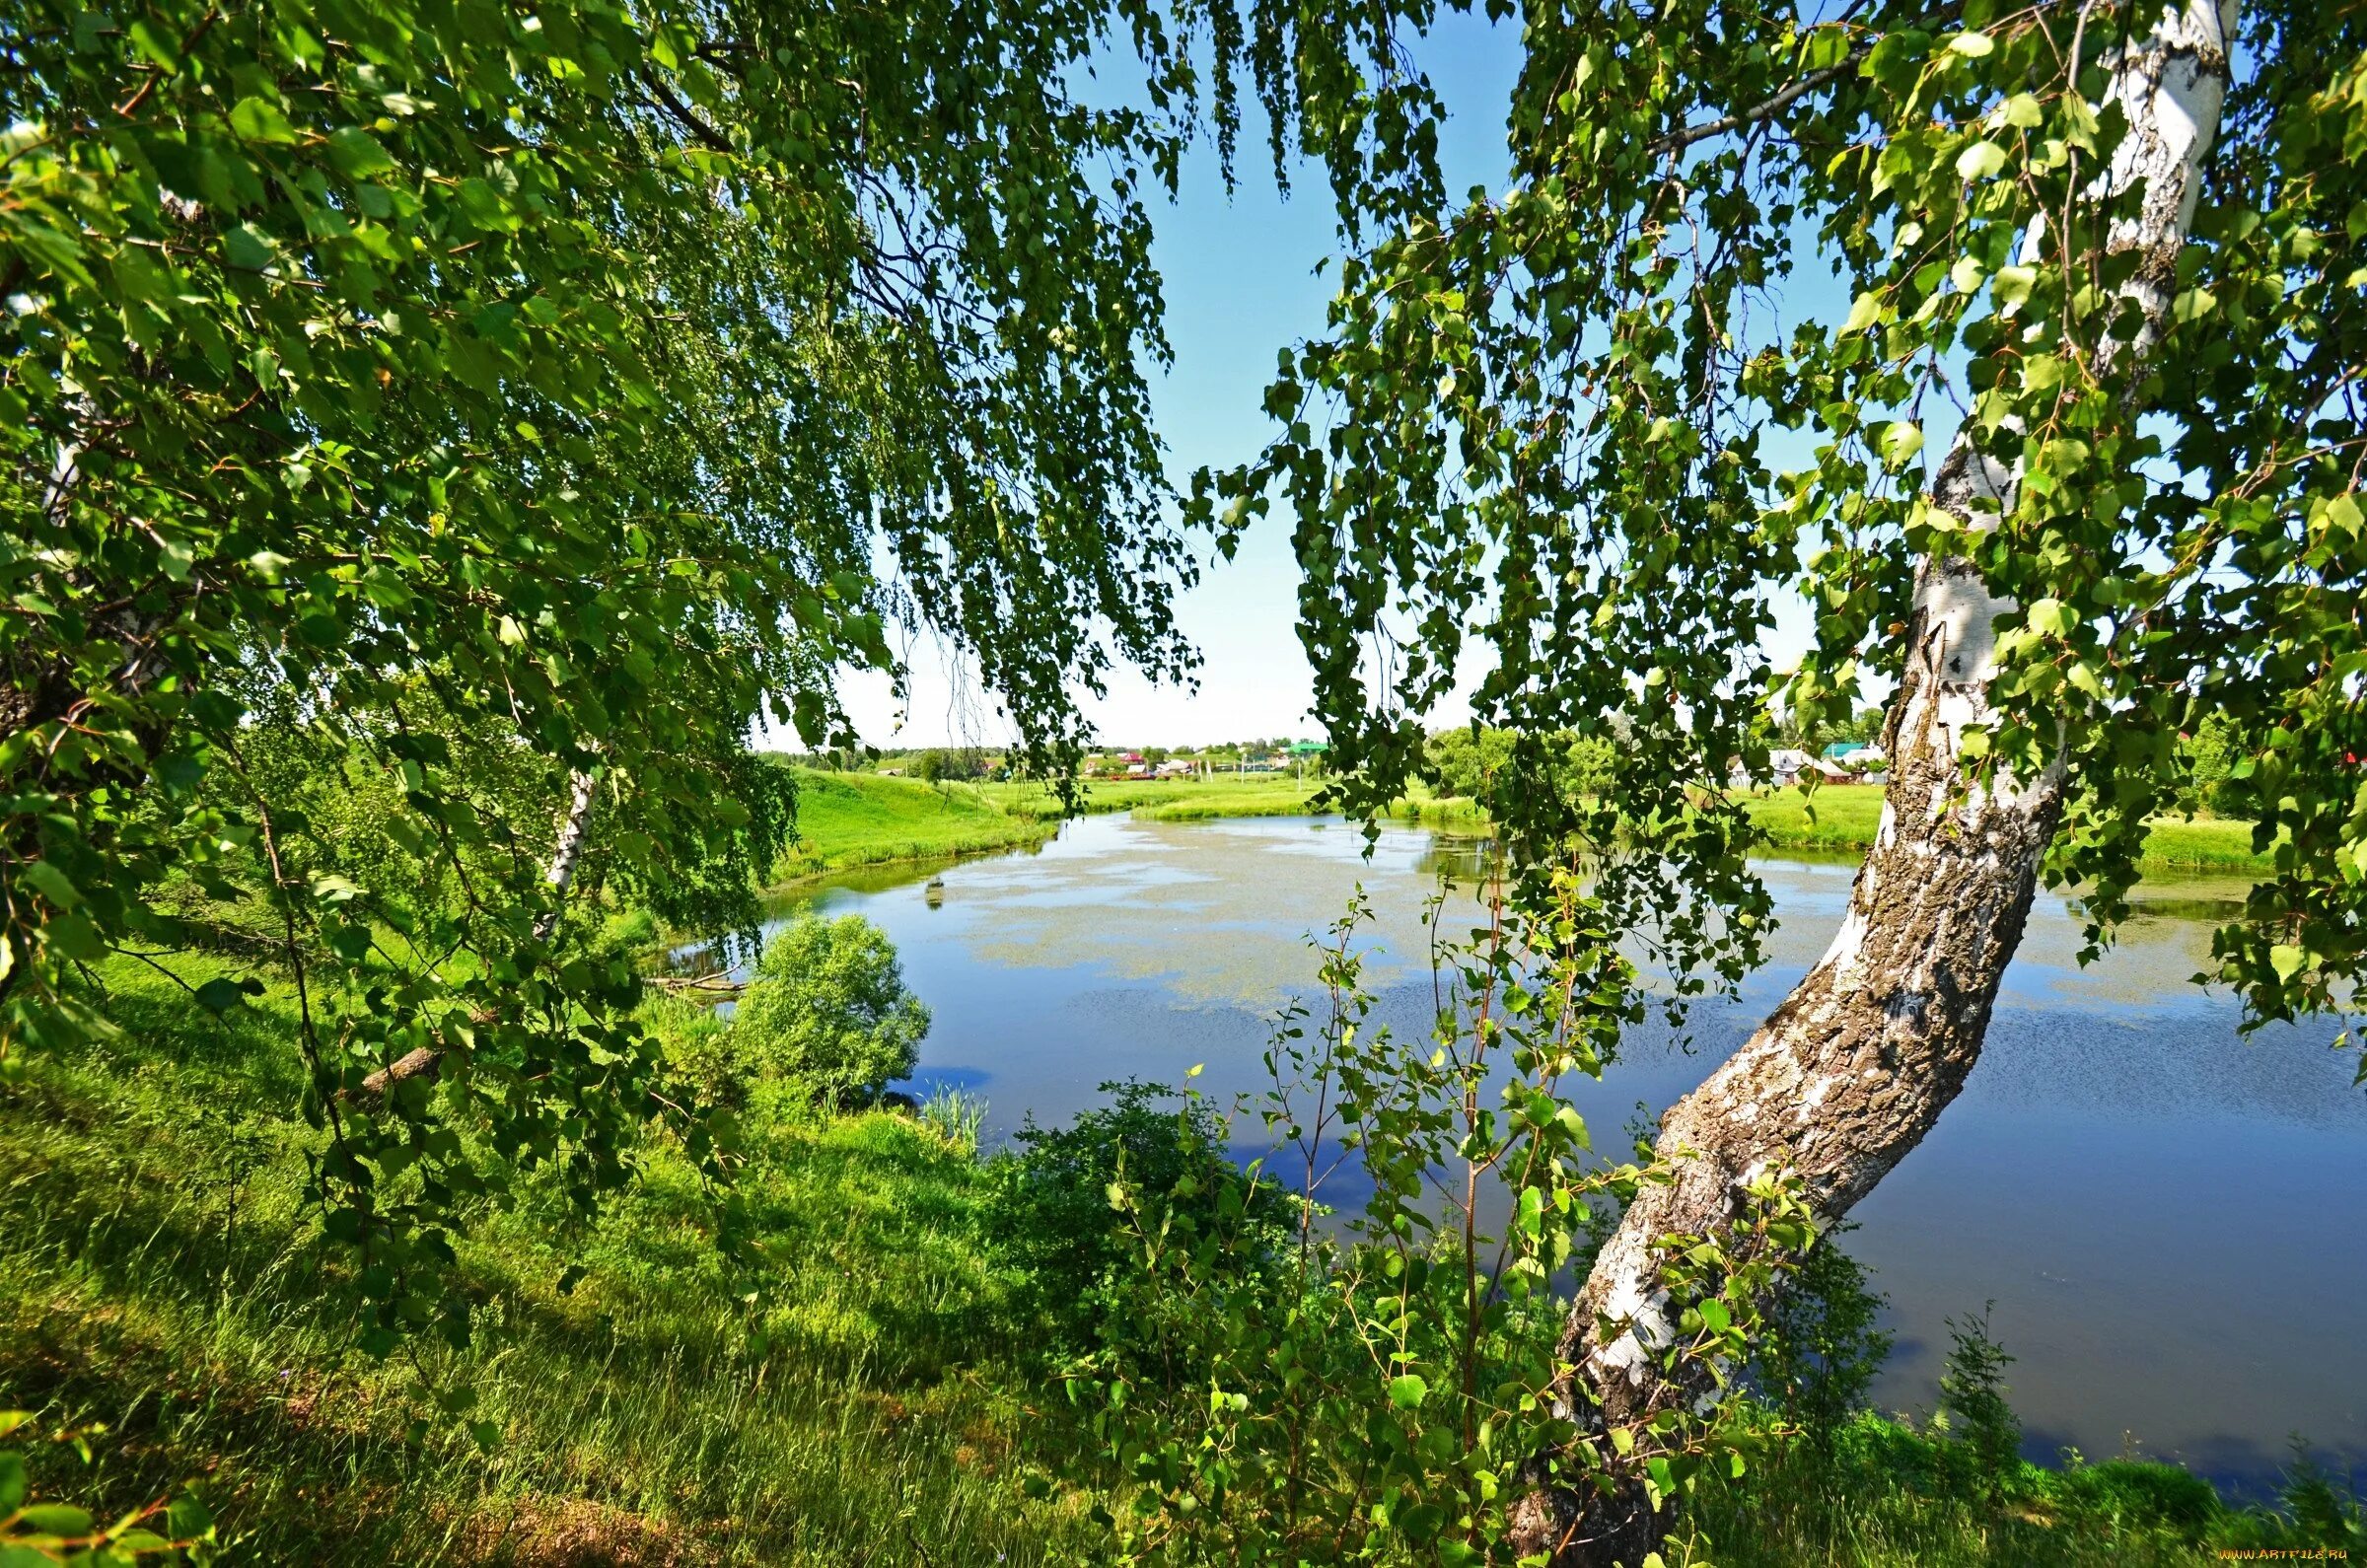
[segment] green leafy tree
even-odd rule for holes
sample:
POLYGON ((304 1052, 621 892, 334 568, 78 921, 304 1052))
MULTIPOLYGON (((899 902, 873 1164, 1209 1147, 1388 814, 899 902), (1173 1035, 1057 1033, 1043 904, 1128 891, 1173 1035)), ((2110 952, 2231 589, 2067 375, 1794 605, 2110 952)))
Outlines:
MULTIPOLYGON (((1522 739, 1516 731, 1500 728, 1455 727, 1429 737, 1418 772, 1441 796, 1484 798, 1495 792, 1498 780, 1523 765, 1514 758, 1522 739)), ((1525 764, 1539 770, 1557 789, 1581 797, 1611 786, 1615 778, 1615 746, 1600 737, 1566 733, 1538 738, 1536 758, 1525 764)))
POLYGON ((896 950, 882 931, 858 915, 827 919, 806 913, 767 938, 752 982, 741 1000, 726 1043, 740 1069, 758 1085, 772 1084, 798 1097, 840 1109, 874 1104, 888 1082, 909 1076, 930 1024, 929 1010, 906 989, 896 950))
MULTIPOLYGON (((35 1, 12 12, 0 49, 0 291, 11 320, 0 389, 0 1067, 83 1041, 106 1018, 87 966, 114 953, 170 966, 192 903, 257 902, 273 968, 298 989, 326 1235, 359 1258, 378 1351, 426 1324, 465 1333, 466 1303, 438 1283, 462 1212, 510 1199, 520 1167, 542 1167, 582 1200, 630 1173, 622 1149, 660 1103, 629 964, 581 946, 561 912, 586 876, 687 921, 742 924, 790 820, 786 777, 745 751, 759 721, 794 726, 807 747, 851 744, 834 680, 849 666, 899 672, 891 625, 943 632, 1005 703, 1032 771, 1066 782, 1083 723, 1072 700, 1121 659, 1159 677, 1185 665, 1167 603, 1194 569, 1168 508, 1145 378, 1164 357, 1149 212, 1207 119, 1229 160, 1252 80, 1284 149, 1302 124, 1352 148, 1388 89, 1335 93, 1369 29, 1307 28, 1285 7, 1062 8, 1017 3, 795 15, 767 5, 572 0, 528 9, 373 0, 223 9, 201 0, 35 1), (1147 107, 1100 107, 1077 85, 1130 57, 1147 107)), ((200 1000, 235 1007, 253 978, 207 985, 200 1000)))
POLYGON ((912 776, 931 783, 968 781, 980 777, 987 771, 984 753, 974 748, 948 748, 923 750, 914 755, 909 763, 912 776))
POLYGON ((1474 732, 1470 727, 1456 727, 1439 733, 1428 740, 1422 761, 1422 775, 1439 795, 1450 797, 1476 797, 1488 792, 1492 776, 1509 764, 1513 736, 1501 727, 1474 732))
POLYGON ((2203 712, 2188 735, 2182 736, 2178 750, 2188 777, 2178 802, 2184 809, 2207 811, 2222 817, 2248 817, 2254 815, 2256 804, 2246 759, 2252 752, 2231 717, 2220 711, 2203 712))
MULTIPOLYGON (((1838 940, 1767 1025, 1666 1119, 1660 1148, 1688 1154, 1674 1182, 1641 1195, 1599 1255, 1568 1328, 1564 1400, 1582 1437, 1706 1396, 1696 1365, 1662 1376, 1647 1353, 1674 1333, 1650 1286, 1667 1237, 1716 1229, 1756 1174, 1793 1172, 1822 1223, 1840 1218, 1924 1136, 1967 1078, 2041 878, 2084 882, 2093 952, 2123 913, 2149 824, 2186 787, 2174 737, 2207 710, 2234 718, 2273 868, 2215 939, 2212 970, 2261 1023, 2342 1004, 2367 963, 2367 824, 2355 757, 2367 751, 2361 471, 2366 459, 2367 10, 2290 0, 1907 0, 1846 7, 1686 0, 1647 7, 1592 2, 1525 12, 1523 68, 1509 107, 1510 179, 1458 203, 1404 204, 1345 260, 1325 335, 1285 355, 1266 398, 1280 429, 1256 462, 1198 486, 1199 513, 1227 526, 1287 506, 1304 574, 1300 622, 1345 806, 1378 810, 1423 765, 1426 716, 1474 666, 1473 718, 1539 740, 1565 729, 1619 735, 1612 787, 1578 798, 1551 788, 1548 750, 1518 746, 1485 799, 1519 864, 1585 847, 1601 924, 1713 984, 1757 962, 1766 907, 1729 771, 1762 774, 1769 710, 1814 728, 1849 717, 1869 677, 1888 681, 1889 826, 1859 875, 1838 940), (1783 597, 1810 604, 1812 643, 1793 668, 1770 670, 1762 639, 1783 597)), ((1665 1523, 1639 1477, 1601 1493, 1535 1492, 1520 1544, 1554 1563, 1641 1560, 1665 1523)))
POLYGON ((1865 1407, 1866 1395, 1893 1344, 1893 1336, 1878 1325, 1885 1299, 1869 1290, 1865 1269, 1829 1235, 1812 1247, 1767 1305, 1767 1331, 1754 1358, 1754 1376, 1760 1392, 1783 1420, 1797 1427, 1818 1456, 1830 1459, 1841 1426, 1865 1407))
POLYGON ((1974 1488, 1993 1501, 2003 1498, 2020 1463, 2021 1424, 2008 1399, 2004 1372, 2014 1359, 1991 1336, 1989 1328, 1990 1303, 1978 1314, 1946 1320, 1952 1344, 1940 1382, 1940 1409, 1947 1415, 1974 1488))

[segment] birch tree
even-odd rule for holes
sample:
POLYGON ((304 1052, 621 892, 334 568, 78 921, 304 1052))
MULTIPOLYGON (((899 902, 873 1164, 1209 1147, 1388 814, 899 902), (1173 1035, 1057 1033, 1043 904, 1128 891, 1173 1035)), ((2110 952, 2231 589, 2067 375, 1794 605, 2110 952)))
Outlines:
MULTIPOLYGON (((626 966, 575 944, 560 908, 589 882, 700 923, 745 918, 789 825, 784 777, 746 749, 766 721, 819 745, 852 741, 835 682, 850 668, 901 673, 895 631, 937 632, 966 653, 1040 768, 1064 774, 1084 731, 1076 700, 1119 662, 1172 677, 1188 663, 1167 607, 1195 568, 1171 513, 1145 378, 1166 353, 1149 217, 1196 136, 1213 133, 1229 166, 1248 95, 1287 133, 1359 36, 1270 5, 788 7, 594 1, 538 5, 32 0, 0 32, 0 1076, 36 1052, 74 1052, 108 1026, 99 961, 171 962, 193 943, 190 903, 268 906, 272 957, 195 989, 218 1009, 272 981, 297 994, 326 1233, 360 1254, 376 1350, 431 1323, 464 1332, 466 1305, 438 1287, 456 1217, 541 1166, 581 1197, 624 1178, 632 1130, 657 1108, 626 966), (1128 75, 1132 107, 1088 101, 1095 67, 1128 75)), ((1355 106, 1327 105, 1326 122, 1353 147, 1355 106)))
POLYGON ((1677 1289, 1679 1255, 1701 1239, 1739 1240, 1747 1191, 1780 1181, 1829 1225, 1914 1148, 1967 1081, 2039 884, 2080 883, 2091 956, 2112 938, 2151 823, 2183 788, 2175 738, 2209 713, 2231 722, 2263 803, 2255 842, 2274 867, 2215 941, 2212 979, 2238 991, 2254 1024, 2346 1003, 2359 974, 2367 855, 2362 394, 2367 353, 2367 9, 2164 0, 1811 7, 1676 3, 1528 6, 1507 190, 1408 220, 1345 264, 1327 334, 1287 356, 1266 404, 1284 428, 1256 464, 1204 483, 1199 503, 1228 526, 1285 504, 1305 574, 1301 626, 1346 800, 1369 808, 1397 795, 1420 758, 1423 717, 1475 662, 1474 721, 1522 736, 1487 798, 1519 866, 1584 865, 1603 923, 1665 963, 1683 995, 1731 981, 1756 962, 1767 912, 1731 772, 1765 773, 1765 717, 1846 718, 1870 677, 1887 684, 1891 777, 1880 828, 1829 951, 1738 1052, 1663 1118, 1658 1144, 1676 1178, 1640 1189, 1582 1286, 1547 1396, 1567 1427, 1511 1521, 1523 1561, 1637 1564, 1660 1535, 1672 1473, 1636 1438, 1716 1402, 1728 1368, 1698 1354, 1700 1293, 1677 1289), (1554 788, 1544 738, 1566 729, 1617 739, 1614 783, 1584 797, 1554 788), (1791 668, 1771 670, 1761 643, 1784 594, 1812 607, 1814 646, 1791 668))

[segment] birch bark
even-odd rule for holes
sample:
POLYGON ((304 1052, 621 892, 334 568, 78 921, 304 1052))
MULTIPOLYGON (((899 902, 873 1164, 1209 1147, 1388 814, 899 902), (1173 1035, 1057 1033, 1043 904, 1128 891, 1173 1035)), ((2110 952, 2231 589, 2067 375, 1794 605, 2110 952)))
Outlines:
MULTIPOLYGON (((544 880, 552 894, 552 903, 534 922, 535 939, 547 943, 556 932, 564 909, 564 900, 587 838, 595 795, 595 781, 588 771, 571 772, 569 800, 559 820, 559 830, 544 880)), ((380 1101, 392 1086, 424 1075, 431 1075, 439 1068, 443 1052, 437 1047, 421 1046, 363 1079, 358 1098, 366 1102, 380 1101)))

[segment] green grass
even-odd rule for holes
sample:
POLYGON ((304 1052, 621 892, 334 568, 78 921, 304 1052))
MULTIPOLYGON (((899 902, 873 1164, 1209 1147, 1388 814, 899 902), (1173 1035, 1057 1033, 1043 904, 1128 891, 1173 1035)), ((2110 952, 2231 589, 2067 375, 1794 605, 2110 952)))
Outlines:
MULTIPOLYGON (((121 961, 102 967, 120 1033, 70 1058, 38 1061, 0 1094, 0 1405, 36 1411, 35 1435, 103 1423, 87 1467, 64 1445, 26 1443, 41 1496, 124 1511, 197 1477, 229 1542, 225 1563, 790 1564, 1050 1565, 1092 1560, 1104 1544, 1072 1485, 1031 1499, 1022 1477, 1082 1442, 1045 1368, 1031 1359, 1018 1266, 999 1256, 983 1219, 990 1179, 960 1133, 965 1107, 941 1105, 939 1118, 751 1114, 742 1198, 769 1259, 753 1309, 709 1243, 694 1176, 661 1139, 642 1148, 643 1181, 578 1224, 529 1187, 518 1209, 484 1216, 460 1242, 460 1283, 477 1305, 481 1332, 467 1352, 417 1347, 434 1385, 472 1388, 501 1438, 489 1452, 425 1414, 418 1371, 355 1352, 353 1283, 299 1201, 305 1158, 320 1136, 290 1112, 302 1085, 284 985, 225 1020, 204 1013, 153 972, 121 961)), ((2088 1485, 2081 1472, 2025 1471, 2002 1508, 1930 1476, 1947 1444, 1866 1416, 1849 1466, 1805 1467, 1762 1454, 1741 1482, 1707 1485, 1685 1506, 1670 1567, 2139 1564, 2198 1568, 2222 1545, 2299 1543, 2286 1525, 2210 1504, 2201 1524, 2155 1519, 2143 1499, 2177 1489, 2183 1471, 2088 1485)), ((704 1014, 658 1001, 652 1025, 680 1030, 704 1014)))
MULTIPOLYGON (((1205 779, 1167 781, 1103 781, 1086 783, 1082 811, 1088 815, 1126 812, 1144 820, 1185 820, 1296 815, 1309 811, 1323 781, 1279 774, 1218 775, 1205 779)), ((1387 816, 1400 820, 1483 824, 1486 815, 1470 799, 1441 800, 1417 785, 1413 794, 1392 806, 1387 816)), ((1052 792, 1037 782, 981 785, 985 795, 1013 815, 1056 819, 1061 807, 1052 792)))
POLYGON ((32 1409, 42 1432, 104 1422, 88 1469, 61 1446, 29 1444, 41 1493, 115 1511, 198 1477, 234 1548, 223 1560, 252 1563, 1049 1563, 1074 1561, 1085 1538, 1075 1500, 1030 1501, 1017 1471, 1048 1431, 999 1307, 1007 1285, 977 1235, 982 1174, 971 1153, 917 1122, 882 1113, 839 1119, 757 1121, 743 1194, 772 1257, 761 1349, 703 1231, 692 1173, 663 1145, 645 1149, 646 1180, 575 1232, 531 1193, 516 1213, 488 1217, 462 1245, 462 1277, 484 1325, 472 1351, 425 1355, 436 1383, 473 1387, 502 1440, 484 1455, 443 1421, 415 1440, 419 1377, 403 1359, 380 1365, 351 1350, 354 1303, 345 1268, 324 1262, 298 1194, 314 1132, 288 1113, 300 1086, 284 994, 227 1022, 211 1019, 155 974, 116 963, 104 971, 124 1035, 68 1064, 41 1063, 0 1097, 0 1406, 32 1409), (568 1261, 587 1270, 569 1293, 557 1288, 568 1261))
POLYGON ((940 786, 875 775, 798 769, 797 843, 777 870, 784 879, 808 876, 825 871, 889 862, 953 857, 1038 843, 1057 831, 1057 819, 1011 813, 978 786, 954 784, 940 786))
POLYGON ((2018 1461, 2008 1474, 1988 1480, 1971 1476, 1964 1448, 1935 1433, 1868 1412, 1844 1424, 1828 1455, 1801 1443, 1759 1445, 1742 1479, 1708 1478, 1687 1498, 1664 1557, 1670 1568, 1793 1568, 1810 1563, 1854 1568, 2194 1568, 2246 1551, 2338 1561, 2367 1552, 2367 1532, 2338 1484, 2288 1477, 2286 1497, 2296 1516, 2227 1505, 2207 1483, 2177 1464, 2125 1459, 2054 1468, 2018 1461))
MULTIPOLYGON (((1755 794, 1745 802, 1754 820, 1767 833, 1770 846, 1855 856, 1873 845, 1880 823, 1884 790, 1874 785, 1825 785, 1810 798, 1793 789, 1755 794)), ((2139 864, 2150 870, 2254 872, 2268 869, 2269 859, 2252 852, 2252 822, 2225 819, 2158 819, 2151 826, 2139 864)))
MULTIPOLYGON (((1280 775, 1219 776, 1208 780, 1088 783, 1082 809, 1089 814, 1125 811, 1147 820, 1177 820, 1296 814, 1307 810, 1320 785, 1280 775)), ((1879 827, 1884 790, 1868 785, 1827 785, 1808 798, 1793 789, 1754 794, 1745 803, 1772 848, 1855 858, 1872 845, 1879 827)), ((2231 819, 2158 820, 2152 826, 2140 864, 2150 870, 2254 872, 2264 869, 2269 861, 2252 851, 2252 823, 2231 819)), ((1387 814, 1398 820, 1485 827, 1486 813, 1470 799, 1440 799, 1418 788, 1387 814)), ((976 798, 1014 819, 1056 820, 1058 799, 1039 783, 974 786, 976 798)))
MULTIPOLYGON (((1086 816, 1127 812, 1144 819, 1172 820, 1234 817, 1295 815, 1305 812, 1320 783, 1279 774, 1220 775, 1204 780, 1131 781, 1084 781, 1080 809, 1086 816)), ((987 796, 1012 815, 1057 820, 1061 808, 1056 795, 1040 782, 1017 781, 980 786, 987 796)))

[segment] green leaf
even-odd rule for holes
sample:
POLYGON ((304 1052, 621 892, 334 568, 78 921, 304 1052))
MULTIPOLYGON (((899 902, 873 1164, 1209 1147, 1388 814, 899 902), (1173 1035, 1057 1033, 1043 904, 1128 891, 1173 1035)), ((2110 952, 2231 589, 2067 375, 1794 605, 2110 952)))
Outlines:
POLYGON ((1993 142, 1982 140, 1972 144, 1960 153, 1956 161, 1956 169, 1960 178, 1968 182, 1977 182, 1993 177, 2004 169, 2008 160, 2005 149, 1993 142))
POLYGON ((2049 598, 2039 600, 2030 606, 2025 613, 2025 623, 2043 634, 2059 639, 2068 636, 2077 624, 2075 612, 2061 601, 2049 598))
POLYGON ((270 238, 250 221, 225 230, 223 240, 226 259, 232 267, 249 271, 260 272, 270 269, 277 253, 270 238))
POLYGON ((257 97, 248 97, 234 106, 229 116, 232 127, 241 136, 250 141, 270 144, 293 144, 299 136, 276 102, 257 97))
POLYGON ((1388 1385, 1388 1394, 1393 1405, 1401 1410, 1409 1410, 1418 1406, 1427 1394, 1427 1384, 1421 1377, 1411 1374, 1403 1374, 1392 1378, 1388 1385))
POLYGON ((18 877, 53 904, 63 908, 73 907, 83 901, 83 894, 64 874, 48 861, 37 859, 20 863, 15 869, 18 877))
POLYGON ((344 903, 361 896, 363 890, 347 878, 331 873, 315 875, 310 881, 310 891, 315 898, 331 903, 344 903))
POLYGON ((149 1553, 173 1550, 173 1541, 155 1532, 143 1529, 133 1529, 115 1535, 109 1543, 115 1550, 134 1553, 149 1553))
POLYGON ((2309 964, 2309 956, 2306 950, 2298 945, 2276 944, 2271 947, 2270 954, 2271 966, 2280 981, 2288 983, 2309 964))
POLYGON ((83 1536, 90 1532, 94 1517, 86 1510, 70 1505, 53 1503, 33 1505, 23 1509, 19 1515, 20 1528, 35 1533, 73 1537, 83 1536))
POLYGON ((1948 48, 1958 55, 1974 59, 1982 58, 1993 52, 1995 46, 1993 41, 1986 34, 1976 31, 1968 31, 1950 38, 1948 48))
POLYGON ((199 1005, 218 1015, 244 1002, 248 993, 240 981, 226 976, 218 976, 196 987, 195 998, 199 1005))
POLYGON ((326 140, 326 151, 332 163, 348 179, 359 180, 370 178, 393 172, 396 166, 376 138, 359 126, 345 126, 332 133, 326 140))
POLYGON ((168 1507, 167 1514, 169 1528, 176 1537, 183 1539, 196 1539, 204 1537, 213 1527, 214 1521, 210 1511, 195 1497, 184 1494, 174 1499, 168 1507))

